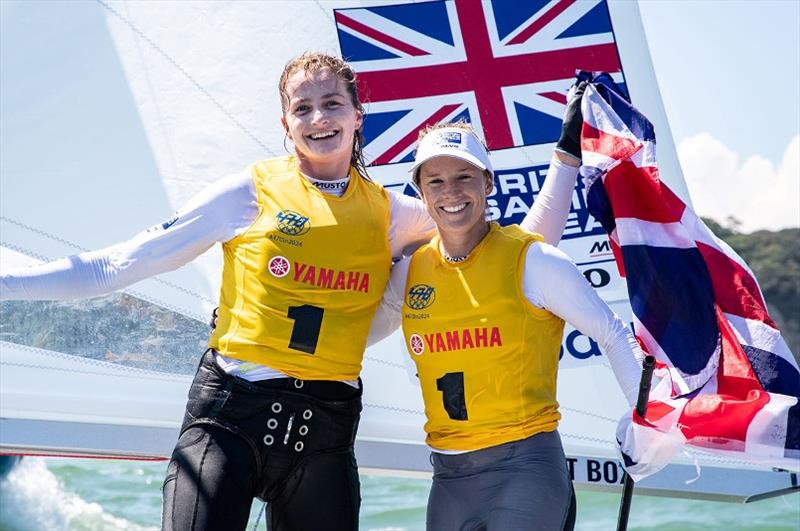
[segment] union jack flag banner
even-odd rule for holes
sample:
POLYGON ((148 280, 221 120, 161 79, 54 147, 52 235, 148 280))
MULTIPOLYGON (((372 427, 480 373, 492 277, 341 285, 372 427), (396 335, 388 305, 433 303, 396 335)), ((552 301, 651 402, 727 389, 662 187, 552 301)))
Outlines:
POLYGON ((364 152, 368 162, 374 165, 411 161, 418 131, 426 125, 461 119, 471 122, 493 150, 555 142, 559 137, 567 92, 577 67, 614 73, 615 80, 622 82, 622 71, 607 6, 604 0, 527 0, 523 2, 466 0, 440 1, 335 10, 336 27, 342 54, 357 72, 361 100, 368 102, 363 131, 365 138, 364 152))
POLYGON ((621 276, 626 277, 636 336, 645 351, 656 358, 655 378, 661 378, 650 393, 645 419, 633 412, 620 420, 617 435, 626 469, 635 481, 661 470, 684 444, 746 461, 793 470, 800 470, 800 370, 768 311, 754 275, 741 258, 707 228, 698 216, 659 179, 653 125, 620 95, 607 75, 581 73, 578 77, 590 80, 582 104, 584 123, 582 133, 583 165, 580 172, 586 182, 588 209, 608 232, 621 276))

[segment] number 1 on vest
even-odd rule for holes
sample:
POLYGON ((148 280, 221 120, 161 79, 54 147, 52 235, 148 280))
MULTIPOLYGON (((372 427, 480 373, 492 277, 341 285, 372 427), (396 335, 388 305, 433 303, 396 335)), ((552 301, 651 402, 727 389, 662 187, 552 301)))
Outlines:
POLYGON ((300 306, 292 306, 288 308, 288 318, 295 320, 289 344, 289 348, 314 355, 316 349, 324 313, 324 309, 313 305, 304 305, 300 306))

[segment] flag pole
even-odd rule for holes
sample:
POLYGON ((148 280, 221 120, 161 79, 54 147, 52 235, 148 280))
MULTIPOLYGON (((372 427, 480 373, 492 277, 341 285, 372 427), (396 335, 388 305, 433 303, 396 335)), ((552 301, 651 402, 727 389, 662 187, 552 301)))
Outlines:
MULTIPOLYGON (((654 356, 649 355, 644 358, 640 383, 636 406, 636 411, 639 416, 644 418, 646 413, 651 383, 655 360, 654 356)), ((634 487, 634 483, 629 474, 625 471, 623 489, 618 518, 617 531, 626 531, 634 487)))

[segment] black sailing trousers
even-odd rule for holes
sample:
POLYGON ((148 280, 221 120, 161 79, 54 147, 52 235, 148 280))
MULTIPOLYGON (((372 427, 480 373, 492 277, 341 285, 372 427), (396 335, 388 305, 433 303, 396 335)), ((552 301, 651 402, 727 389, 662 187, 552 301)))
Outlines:
POLYGON ((326 381, 306 381, 289 378, 251 382, 228 375, 217 365, 212 349, 204 354, 190 389, 185 418, 164 480, 162 526, 167 531, 245 530, 254 497, 267 501, 267 523, 269 531, 357 531, 360 503, 360 486, 353 446, 361 409, 361 390, 340 382, 326 381))

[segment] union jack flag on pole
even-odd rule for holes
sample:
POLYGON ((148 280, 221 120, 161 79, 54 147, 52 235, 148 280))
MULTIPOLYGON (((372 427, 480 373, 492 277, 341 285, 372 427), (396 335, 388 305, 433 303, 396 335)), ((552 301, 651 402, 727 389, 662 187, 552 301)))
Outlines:
POLYGON ((653 125, 620 95, 607 75, 580 74, 591 81, 582 102, 584 121, 582 133, 583 165, 580 172, 586 182, 588 209, 608 232, 621 275, 626 277, 636 336, 645 351, 657 358, 655 375, 662 380, 651 391, 645 419, 632 412, 621 420, 616 434, 627 470, 636 481, 662 469, 683 445, 752 462, 795 471, 800 470, 800 369, 768 312, 755 276, 742 259, 726 243, 715 237, 695 213, 659 179, 653 125))
POLYGON ((418 131, 428 124, 463 119, 472 123, 493 150, 555 142, 559 136, 567 92, 577 68, 610 71, 619 83, 624 82, 607 6, 604 0, 529 0, 524 2, 465 0, 454 0, 335 10, 335 18, 342 55, 352 64, 358 75, 362 101, 369 101, 364 126, 366 158, 372 165, 411 161, 418 131))

